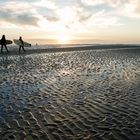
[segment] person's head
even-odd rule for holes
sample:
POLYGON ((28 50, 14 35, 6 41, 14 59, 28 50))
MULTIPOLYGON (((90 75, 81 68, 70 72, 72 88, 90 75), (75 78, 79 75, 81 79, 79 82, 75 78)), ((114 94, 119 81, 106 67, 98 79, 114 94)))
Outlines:
POLYGON ((21 35, 19 38, 20 39, 22 39, 21 35))
POLYGON ((5 35, 2 35, 2 38, 5 38, 5 35))

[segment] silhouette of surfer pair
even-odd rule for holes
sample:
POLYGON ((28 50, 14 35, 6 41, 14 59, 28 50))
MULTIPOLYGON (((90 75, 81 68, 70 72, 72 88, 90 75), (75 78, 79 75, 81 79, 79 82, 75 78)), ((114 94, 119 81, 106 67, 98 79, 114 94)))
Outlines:
MULTIPOLYGON (((8 54, 9 52, 9 51, 6 45, 6 40, 5 35, 2 35, 2 37, 0 41, 1 43, 1 53, 3 53, 3 48, 4 46, 7 52, 8 54)), ((21 52, 21 47, 22 49, 25 53, 24 45, 23 41, 21 36, 20 35, 19 40, 21 43, 21 45, 19 45, 19 52, 21 52)))

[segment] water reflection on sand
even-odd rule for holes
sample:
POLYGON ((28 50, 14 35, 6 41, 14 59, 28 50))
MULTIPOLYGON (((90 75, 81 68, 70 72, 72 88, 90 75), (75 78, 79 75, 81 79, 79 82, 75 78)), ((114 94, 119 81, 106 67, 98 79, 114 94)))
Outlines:
POLYGON ((122 140, 140 138, 140 56, 140 49, 130 51, 117 49, 119 50, 92 50, 67 52, 35 54, 6 56, 0 57, 0 138, 5 139, 32 139, 30 140, 39 139, 50 139, 55 140, 62 139, 81 139, 122 140))

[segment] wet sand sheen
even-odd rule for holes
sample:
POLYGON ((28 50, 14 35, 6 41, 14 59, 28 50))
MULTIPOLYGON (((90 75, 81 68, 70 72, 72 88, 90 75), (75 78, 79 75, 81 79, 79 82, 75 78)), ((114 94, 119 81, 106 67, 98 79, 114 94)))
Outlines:
POLYGON ((47 140, 47 139, 54 140, 62 139, 63 140, 79 140, 83 139, 88 140, 96 139, 105 140, 131 140, 140 138, 140 79, 140 49, 124 49, 119 50, 87 50, 79 51, 36 54, 4 56, 0 58, 0 139, 16 139, 14 140, 22 139, 32 140, 36 139, 47 140))

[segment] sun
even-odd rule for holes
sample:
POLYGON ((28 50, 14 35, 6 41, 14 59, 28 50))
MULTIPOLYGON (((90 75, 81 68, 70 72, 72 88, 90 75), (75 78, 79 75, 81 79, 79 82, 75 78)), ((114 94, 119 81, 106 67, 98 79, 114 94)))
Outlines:
POLYGON ((60 35, 56 35, 58 36, 56 37, 59 43, 62 44, 68 44, 70 40, 70 36, 69 36, 65 34, 58 34, 60 35))

